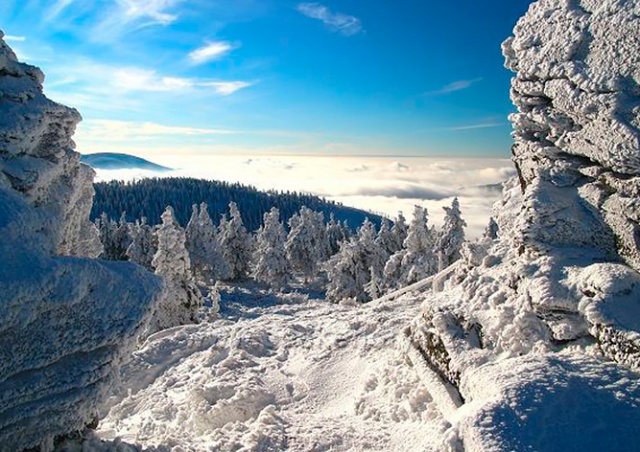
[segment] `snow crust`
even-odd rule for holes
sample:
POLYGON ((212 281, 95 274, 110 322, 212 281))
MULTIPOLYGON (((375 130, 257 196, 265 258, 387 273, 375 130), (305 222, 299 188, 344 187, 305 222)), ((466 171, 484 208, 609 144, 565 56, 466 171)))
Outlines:
POLYGON ((80 164, 71 137, 80 116, 76 111, 50 101, 42 93, 43 74, 40 70, 17 61, 15 55, 4 42, 0 31, 0 202, 0 371, 0 451, 17 451, 32 447, 53 448, 54 438, 80 430, 96 419, 100 405, 117 379, 118 367, 134 345, 137 334, 145 324, 161 288, 159 279, 131 263, 114 264, 91 259, 101 251, 95 230, 88 219, 93 195, 91 169, 80 164))

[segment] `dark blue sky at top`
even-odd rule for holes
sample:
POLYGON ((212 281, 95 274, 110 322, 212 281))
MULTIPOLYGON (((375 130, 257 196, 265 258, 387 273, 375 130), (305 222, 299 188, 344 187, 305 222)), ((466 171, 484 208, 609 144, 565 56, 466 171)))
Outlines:
POLYGON ((48 75, 45 89, 52 98, 80 108, 86 121, 77 140, 88 151, 128 149, 129 143, 143 138, 147 151, 171 146, 194 152, 290 153, 299 154, 454 155, 508 155, 511 129, 506 117, 513 110, 508 94, 511 74, 504 68, 500 45, 531 2, 522 0, 459 1, 455 2, 357 0, 304 3, 288 1, 140 0, 10 0, 0 5, 0 26, 20 58, 42 67, 48 75), (214 43, 223 46, 219 53, 196 57, 196 51, 214 43))

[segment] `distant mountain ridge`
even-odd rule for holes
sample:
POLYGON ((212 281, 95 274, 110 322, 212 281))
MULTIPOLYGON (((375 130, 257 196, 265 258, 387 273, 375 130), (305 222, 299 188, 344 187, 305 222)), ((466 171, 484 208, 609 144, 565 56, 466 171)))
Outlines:
POLYGON ((117 219, 124 211, 129 222, 145 216, 150 224, 154 225, 160 223, 160 216, 167 206, 171 205, 181 225, 185 226, 191 215, 192 205, 206 202, 212 219, 217 223, 222 215, 228 213, 228 206, 231 201, 236 202, 246 225, 249 230, 256 230, 262 225, 263 215, 273 207, 280 209, 281 219, 285 222, 303 206, 323 213, 327 221, 332 212, 338 221, 347 221, 350 228, 354 231, 367 218, 379 227, 382 220, 380 215, 343 205, 308 193, 269 191, 262 191, 251 186, 235 183, 180 177, 164 177, 160 178, 146 178, 132 182, 114 181, 94 183, 95 195, 91 216, 92 221, 104 212, 111 218, 117 219))
POLYGON ((102 152, 100 153, 81 155, 81 162, 86 164, 95 169, 110 170, 135 169, 163 172, 171 171, 173 169, 154 163, 142 158, 127 154, 121 153, 102 152))

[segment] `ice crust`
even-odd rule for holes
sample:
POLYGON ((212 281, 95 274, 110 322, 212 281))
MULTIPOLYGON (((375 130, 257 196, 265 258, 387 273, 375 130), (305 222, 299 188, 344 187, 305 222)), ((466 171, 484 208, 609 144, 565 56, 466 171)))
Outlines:
POLYGON ((96 418, 100 404, 111 390, 123 357, 130 353, 137 334, 146 323, 161 288, 160 280, 134 264, 105 262, 93 259, 100 251, 99 241, 89 218, 93 194, 93 171, 80 163, 71 138, 80 117, 78 112, 48 100, 42 92, 43 73, 37 68, 18 62, 14 53, 4 42, 0 31, 0 198, 0 394, 0 450, 13 452, 33 447, 52 448, 54 438, 82 429, 96 418))
POLYGON ((636 410, 640 390, 635 383, 640 366, 640 216, 640 5, 639 1, 540 0, 532 4, 503 46, 507 67, 515 72, 510 95, 518 111, 511 116, 515 143, 512 150, 518 176, 506 184, 502 200, 494 207, 500 236, 491 243, 472 243, 463 254, 464 261, 439 292, 424 298, 421 315, 411 325, 411 338, 430 366, 445 381, 454 385, 465 402, 450 429, 448 448, 470 450, 588 450, 623 448, 639 439, 636 410), (561 428, 546 428, 549 419, 562 419, 561 428), (604 436, 580 434, 595 426, 604 436), (571 414, 560 413, 561 407, 571 407, 571 414))

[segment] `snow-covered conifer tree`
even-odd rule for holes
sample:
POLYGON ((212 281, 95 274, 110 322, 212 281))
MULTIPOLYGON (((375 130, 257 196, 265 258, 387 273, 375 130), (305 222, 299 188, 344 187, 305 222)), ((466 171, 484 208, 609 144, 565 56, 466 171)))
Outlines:
POLYGON ((201 257, 202 257, 202 249, 200 237, 201 232, 199 225, 199 210, 197 204, 192 204, 192 213, 185 229, 185 234, 186 240, 185 244, 190 257, 191 267, 191 271, 194 276, 197 276, 201 274, 200 270, 203 264, 201 257))
POLYGON ((244 278, 249 274, 251 261, 253 250, 253 239, 244 226, 242 218, 235 202, 229 202, 230 219, 227 221, 224 217, 220 224, 220 246, 225 260, 228 267, 228 279, 235 280, 244 278))
POLYGON ((98 231, 100 240, 103 248, 100 258, 110 260, 112 260, 108 258, 112 255, 112 242, 115 231, 117 225, 111 220, 110 220, 105 212, 102 212, 100 216, 95 220, 95 224, 98 231))
POLYGON ((199 222, 200 226, 203 231, 203 241, 206 247, 207 255, 208 272, 211 280, 223 280, 228 278, 229 270, 225 259, 223 255, 217 231, 208 212, 208 208, 206 203, 200 204, 199 222))
POLYGON ((499 230, 499 228, 494 218, 490 216, 489 222, 484 232, 483 237, 484 238, 492 241, 498 238, 499 230))
POLYGON ((289 221, 290 230, 285 247, 287 255, 290 265, 293 270, 302 274, 306 279, 316 276, 319 264, 325 261, 329 254, 329 244, 327 236, 322 213, 313 211, 306 207, 302 207, 299 213, 291 217, 289 221))
POLYGON ((439 265, 439 270, 444 269, 460 258, 460 251, 465 240, 464 231, 464 227, 466 227, 466 223, 462 218, 458 199, 456 197, 452 202, 451 207, 442 207, 445 211, 445 216, 442 229, 442 233, 439 238, 435 251, 438 257, 439 265))
POLYGON ((434 253, 434 241, 433 232, 428 225, 428 214, 427 209, 419 206, 415 206, 413 218, 409 226, 407 237, 403 245, 406 252, 403 257, 402 262, 402 271, 405 284, 411 284, 437 272, 438 265, 438 261, 437 257, 434 253))
POLYGON ((367 219, 363 224, 358 230, 358 234, 342 244, 339 252, 330 258, 326 265, 327 275, 329 282, 327 288, 327 299, 334 301, 338 301, 346 299, 350 299, 361 302, 369 301, 373 298, 378 296, 382 283, 382 272, 386 256, 375 242, 376 235, 375 226, 367 219))
POLYGON ((153 271, 152 262, 154 256, 157 251, 157 238, 154 234, 152 227, 148 225, 145 216, 140 221, 136 221, 130 228, 131 242, 127 249, 126 254, 130 261, 134 262, 152 271, 153 271))
POLYGON ((334 255, 326 262, 325 266, 328 280, 326 296, 328 300, 335 302, 344 300, 365 301, 368 295, 362 290, 368 281, 367 270, 359 256, 360 252, 358 240, 355 236, 347 240, 340 243, 340 251, 334 255))
POLYGON ((337 221, 333 213, 330 213, 330 220, 326 226, 326 231, 327 239, 329 246, 329 254, 332 255, 336 254, 340 249, 340 243, 348 238, 348 233, 345 229, 344 225, 337 221))
MULTIPOLYGON (((438 260, 434 252, 435 241, 434 237, 435 231, 429 228, 427 210, 419 206, 415 206, 413 218, 408 228, 407 236, 403 243, 402 249, 390 257, 387 262, 384 269, 385 287, 396 288, 411 284, 436 272, 438 267, 438 260)), ((399 215, 399 220, 394 227, 405 222, 399 215)))
POLYGON ((398 251, 396 238, 392 231, 388 219, 383 218, 380 229, 375 240, 376 243, 381 250, 386 256, 385 260, 394 253, 398 251))
POLYGON ((402 261, 406 252, 407 251, 401 250, 390 256, 385 265, 383 272, 383 286, 388 289, 392 290, 398 288, 404 284, 402 271, 402 261))
POLYGON ((127 260, 126 250, 127 250, 131 242, 130 229, 130 224, 126 220, 126 216, 125 212, 122 212, 118 225, 115 231, 114 240, 114 244, 117 260, 127 260))
POLYGON ((96 226, 98 229, 103 248, 102 254, 99 256, 103 259, 116 261, 127 260, 127 256, 126 251, 131 242, 129 230, 129 225, 126 220, 125 213, 123 212, 120 219, 117 223, 109 218, 105 213, 101 214, 100 218, 96 220, 96 226))
POLYGON ((404 243, 407 237, 408 231, 408 227, 406 223, 406 220, 402 212, 399 212, 396 220, 391 230, 393 236, 395 240, 395 253, 403 249, 404 243))
POLYGON ((377 237, 375 226, 372 222, 367 219, 366 218, 357 233, 357 238, 361 248, 362 258, 366 267, 374 271, 375 275, 379 278, 382 276, 385 263, 388 257, 387 253, 379 245, 376 241, 377 237))
POLYGON ((185 233, 176 220, 172 208, 168 207, 162 215, 162 224, 156 232, 158 243, 158 250, 154 256, 152 263, 156 273, 164 278, 165 284, 165 293, 155 315, 149 333, 155 332, 173 326, 197 322, 197 310, 203 305, 203 299, 200 291, 197 287, 191 273, 191 266, 189 256, 185 245, 186 239, 185 233))
POLYGON ((200 278, 204 281, 210 283, 219 279, 225 279, 229 272, 219 244, 216 229, 208 213, 207 203, 202 203, 199 208, 195 203, 192 207, 192 214, 186 229, 186 243, 189 254, 191 260, 192 272, 196 277, 200 278))
POLYGON ((278 209, 274 207, 268 212, 264 214, 264 220, 263 225, 257 233, 254 257, 254 262, 253 275, 256 280, 267 284, 275 289, 280 289, 286 285, 289 275, 289 268, 285 248, 285 243, 287 235, 283 225, 279 220, 280 213, 278 209))

